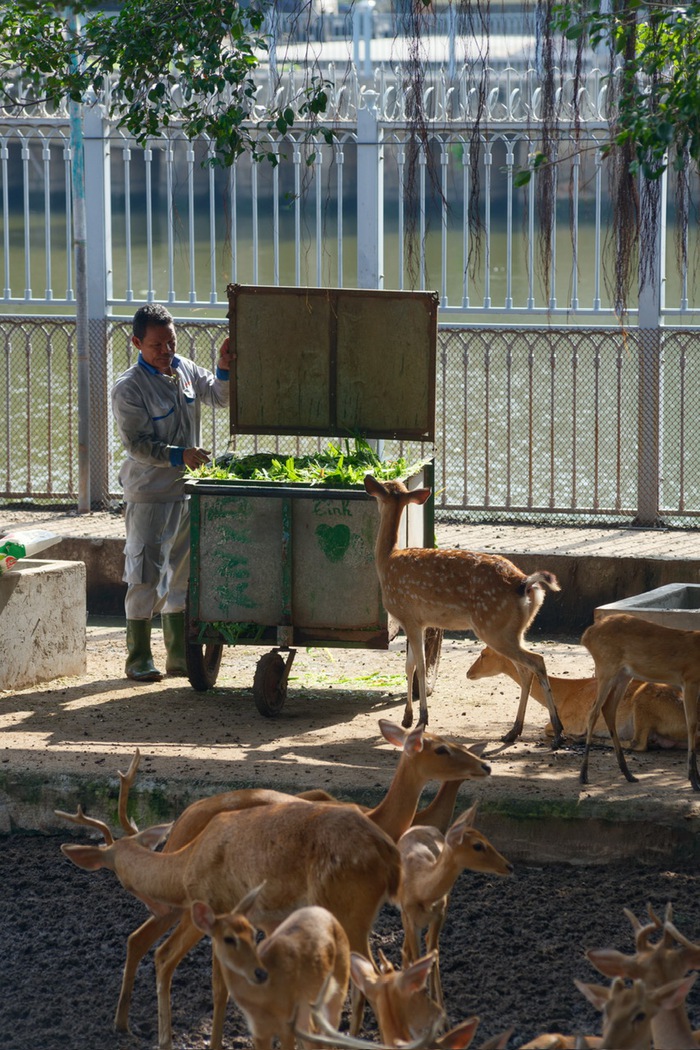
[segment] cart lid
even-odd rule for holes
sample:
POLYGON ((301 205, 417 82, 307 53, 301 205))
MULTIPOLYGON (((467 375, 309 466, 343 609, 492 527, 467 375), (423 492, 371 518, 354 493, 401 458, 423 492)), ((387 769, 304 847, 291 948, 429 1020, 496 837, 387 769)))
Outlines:
POLYGON ((231 378, 230 420, 232 433, 343 436, 359 433, 365 437, 433 441, 435 431, 435 385, 438 295, 431 292, 232 285, 228 286, 230 339, 236 353, 231 378))

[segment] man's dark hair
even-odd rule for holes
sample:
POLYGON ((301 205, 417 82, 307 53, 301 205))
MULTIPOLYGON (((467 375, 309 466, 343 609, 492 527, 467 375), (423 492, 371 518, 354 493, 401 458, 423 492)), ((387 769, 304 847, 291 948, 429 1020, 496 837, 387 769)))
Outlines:
POLYGON ((132 333, 135 338, 142 340, 146 334, 146 330, 149 325, 159 325, 163 326, 173 323, 173 317, 166 308, 159 304, 155 303, 148 303, 138 309, 134 316, 132 324, 132 333))

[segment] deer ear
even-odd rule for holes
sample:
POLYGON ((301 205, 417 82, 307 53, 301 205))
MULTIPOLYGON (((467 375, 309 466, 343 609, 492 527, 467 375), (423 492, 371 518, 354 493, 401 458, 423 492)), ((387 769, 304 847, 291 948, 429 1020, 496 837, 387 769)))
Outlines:
POLYGON ((415 503, 421 505, 427 501, 431 494, 431 488, 419 488, 414 490, 410 490, 410 497, 409 502, 415 503))
POLYGON ((95 871, 103 867, 107 866, 103 847, 77 844, 62 844, 60 847, 62 853, 77 866, 88 871, 95 871))
POLYGON ((610 949, 590 949, 584 953, 589 962, 601 973, 608 977, 622 976, 632 979, 639 976, 637 969, 635 956, 629 957, 616 950, 610 949))
POLYGON ((603 1010, 610 997, 610 990, 607 986, 588 984, 577 979, 573 980, 578 989, 594 1007, 600 1011, 603 1010))
POLYGON ((201 901, 194 901, 191 907, 191 915, 194 925, 201 931, 210 936, 215 922, 215 914, 209 905, 201 901))
POLYGON ((350 969, 352 981, 361 992, 366 995, 367 989, 372 987, 376 981, 377 975, 371 963, 362 955, 355 952, 351 952, 350 957, 350 969))
POLYGON ((155 850, 159 844, 167 839, 173 826, 173 821, 167 824, 157 825, 145 829, 130 837, 132 841, 150 850, 155 850))
POLYGON ((379 729, 386 741, 392 744, 396 747, 403 749, 408 735, 406 731, 398 725, 384 718, 379 718, 379 729))
POLYGON ((466 1050, 470 1045, 476 1033, 480 1021, 479 1017, 473 1016, 451 1029, 439 1038, 439 1045, 442 1050, 466 1050))
POLYGON ((436 960, 436 952, 431 952, 410 965, 400 972, 398 979, 403 990, 414 993, 421 991, 425 987, 436 960))

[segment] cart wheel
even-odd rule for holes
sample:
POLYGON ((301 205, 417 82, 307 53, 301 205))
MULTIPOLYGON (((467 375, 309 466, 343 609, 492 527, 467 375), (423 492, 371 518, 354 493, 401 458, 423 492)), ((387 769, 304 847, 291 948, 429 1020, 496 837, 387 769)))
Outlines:
POLYGON ((278 652, 272 652, 263 656, 258 662, 255 673, 253 687, 254 700, 259 712, 265 717, 273 717, 281 712, 287 696, 287 678, 285 661, 278 652))
MULTIPOLYGON (((427 628, 425 632, 425 640, 426 690, 428 696, 432 695, 436 680, 439 666, 444 630, 436 628, 427 628)), ((414 699, 419 699, 418 677, 414 674, 412 694, 414 699)))
POLYGON ((185 650, 188 675, 192 687, 197 691, 205 692, 215 685, 219 672, 223 650, 223 644, 213 643, 204 645, 187 642, 185 650))

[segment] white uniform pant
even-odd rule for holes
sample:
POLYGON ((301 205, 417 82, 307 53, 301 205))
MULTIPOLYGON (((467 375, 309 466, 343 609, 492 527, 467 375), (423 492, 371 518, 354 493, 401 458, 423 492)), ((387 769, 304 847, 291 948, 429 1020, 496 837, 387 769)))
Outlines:
POLYGON ((126 503, 125 517, 126 533, 124 580, 127 584, 125 611, 127 620, 150 620, 157 612, 174 613, 184 611, 189 577, 189 500, 167 503, 126 503))

